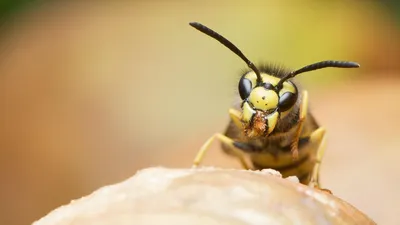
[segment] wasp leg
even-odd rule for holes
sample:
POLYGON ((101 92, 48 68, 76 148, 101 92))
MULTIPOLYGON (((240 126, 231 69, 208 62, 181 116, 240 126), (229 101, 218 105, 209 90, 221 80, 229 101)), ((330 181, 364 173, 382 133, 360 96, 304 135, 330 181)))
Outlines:
POLYGON ((237 110, 232 108, 230 109, 229 110, 229 114, 231 118, 234 123, 238 128, 242 128, 243 127, 240 117, 241 113, 237 110))
POLYGON ((226 136, 222 134, 218 133, 217 133, 207 140, 198 152, 195 158, 193 163, 193 167, 197 167, 201 162, 203 159, 205 154, 208 150, 211 144, 216 138, 220 140, 223 143, 227 145, 232 148, 232 153, 238 158, 243 168, 247 170, 250 168, 245 160, 244 153, 243 153, 238 149, 234 146, 235 141, 226 136))
POLYGON ((325 134, 326 132, 325 128, 321 127, 320 127, 312 133, 310 137, 310 141, 314 144, 314 143, 319 146, 317 146, 316 154, 315 163, 311 176, 310 180, 309 185, 318 189, 331 193, 332 192, 327 189, 323 189, 320 187, 319 176, 320 168, 322 160, 323 157, 325 152, 326 146, 326 138, 325 134))
POLYGON ((308 106, 308 93, 307 91, 303 91, 302 96, 302 104, 300 105, 299 114, 299 121, 297 130, 295 136, 294 141, 291 145, 291 151, 294 159, 297 159, 298 157, 298 145, 302 129, 303 129, 304 122, 306 118, 308 106))

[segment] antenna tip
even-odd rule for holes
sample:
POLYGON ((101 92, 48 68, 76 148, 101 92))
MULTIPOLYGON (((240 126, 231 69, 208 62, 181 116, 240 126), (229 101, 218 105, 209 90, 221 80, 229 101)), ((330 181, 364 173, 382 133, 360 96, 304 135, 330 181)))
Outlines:
POLYGON ((349 62, 349 66, 355 68, 359 68, 360 66, 360 64, 355 62, 349 62))
POLYGON ((189 25, 193 27, 198 27, 200 24, 201 23, 195 22, 190 22, 189 25))

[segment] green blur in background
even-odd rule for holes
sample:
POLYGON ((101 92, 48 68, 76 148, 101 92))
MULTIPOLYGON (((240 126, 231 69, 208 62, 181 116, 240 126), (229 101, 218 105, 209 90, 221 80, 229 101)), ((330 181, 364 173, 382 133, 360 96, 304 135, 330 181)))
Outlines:
MULTIPOLYGON (((2 179, 0 187, 0 224, 26 224, 38 219, 56 207, 87 194, 104 185, 114 183, 133 175, 139 169, 152 166, 189 167, 196 152, 206 139, 216 132, 223 131, 228 121, 228 109, 235 100, 237 83, 246 65, 238 57, 216 41, 190 27, 188 23, 194 21, 200 22, 222 34, 235 44, 256 64, 268 62, 277 63, 293 69, 318 61, 330 59, 356 61, 362 65, 359 69, 325 69, 300 75, 297 80, 309 91, 312 110, 318 120, 328 131, 328 146, 322 167, 322 185, 370 216, 379 224, 399 224, 398 211, 400 207, 400 167, 396 159, 400 156, 399 147, 400 107, 398 103, 400 66, 400 4, 395 1, 213 1, 124 1, 88 3, 75 3, 64 1, 8 1, 0 0, 0 119, 0 175, 2 179)), ((204 161, 206 165, 240 168, 234 159, 223 155, 216 143, 204 161)))

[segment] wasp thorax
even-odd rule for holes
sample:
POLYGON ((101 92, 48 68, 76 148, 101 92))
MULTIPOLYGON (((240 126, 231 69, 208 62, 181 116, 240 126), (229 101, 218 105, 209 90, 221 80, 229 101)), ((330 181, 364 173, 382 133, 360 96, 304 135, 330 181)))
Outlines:
POLYGON ((273 90, 267 89, 265 87, 259 86, 261 87, 257 87, 252 90, 248 99, 251 104, 254 108, 258 110, 267 111, 273 109, 274 109, 278 106, 279 98, 278 94, 273 90))

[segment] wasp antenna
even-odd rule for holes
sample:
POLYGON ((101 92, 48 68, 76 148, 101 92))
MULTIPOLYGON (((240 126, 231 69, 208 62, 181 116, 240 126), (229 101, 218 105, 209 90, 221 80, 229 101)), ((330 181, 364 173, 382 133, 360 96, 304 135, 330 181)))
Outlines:
POLYGON ((301 73, 307 72, 311 71, 328 67, 345 68, 357 68, 361 66, 359 64, 354 62, 340 61, 335 61, 329 60, 331 61, 323 61, 308 65, 302 68, 292 72, 292 76, 295 76, 301 73))
POLYGON ((326 61, 323 61, 308 65, 301 68, 297 70, 293 71, 282 78, 276 86, 281 88, 284 81, 285 81, 296 76, 297 75, 302 73, 320 69, 329 67, 342 68, 357 68, 361 66, 358 63, 345 61, 337 61, 330 60, 326 61))
POLYGON ((243 60, 244 60, 249 67, 256 73, 257 78, 257 82, 262 83, 262 78, 259 71, 255 65, 238 49, 235 45, 221 35, 207 27, 197 22, 190 22, 189 24, 196 29, 209 36, 217 40, 218 41, 237 55, 243 60))

